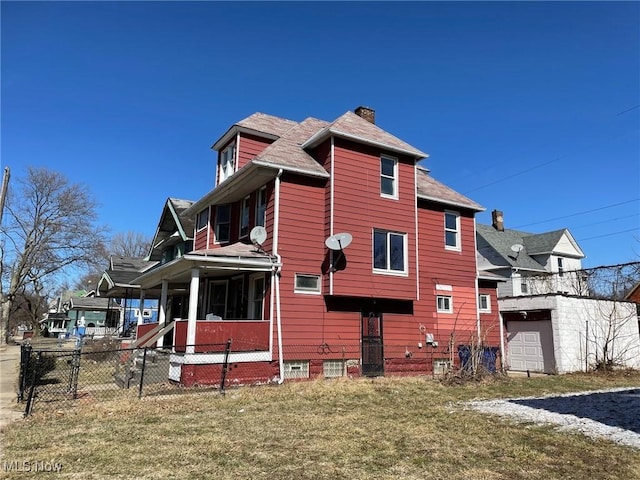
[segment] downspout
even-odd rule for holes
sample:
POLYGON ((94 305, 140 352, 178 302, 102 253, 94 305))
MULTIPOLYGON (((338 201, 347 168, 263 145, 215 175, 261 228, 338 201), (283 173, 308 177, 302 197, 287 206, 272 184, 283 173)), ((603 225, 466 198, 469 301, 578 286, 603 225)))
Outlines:
MULTIPOLYGON (((334 137, 331 135, 330 158, 330 229, 329 235, 334 235, 334 199, 335 163, 334 159, 335 153, 335 144, 334 137)), ((329 294, 333 296, 333 279, 334 281, 333 273, 334 275, 333 269, 329 269, 329 294)), ((333 257, 333 251, 331 251, 330 254, 331 265, 333 265, 334 258, 333 257)))
MULTIPOLYGON (((280 293, 280 274, 281 266, 278 266, 274 274, 274 285, 272 291, 275 290, 276 324, 277 324, 278 344, 279 367, 280 377, 277 383, 282 384, 284 380, 283 347, 282 336, 280 293)), ((280 255, 278 253, 279 225, 280 191, 281 177, 284 170, 280 169, 275 179, 274 206, 274 217, 273 242, 272 253, 277 259, 279 265, 282 264, 280 255)))
POLYGON ((501 364, 502 370, 504 373, 507 369, 505 358, 504 339, 504 323, 502 315, 498 310, 499 327, 500 337, 500 346, 501 364))
POLYGON ((477 325, 478 345, 480 344, 481 340, 481 332, 479 300, 479 278, 477 252, 477 241, 476 224, 475 213, 473 219, 473 223, 474 229, 473 233, 474 245, 475 283, 476 310, 477 325))

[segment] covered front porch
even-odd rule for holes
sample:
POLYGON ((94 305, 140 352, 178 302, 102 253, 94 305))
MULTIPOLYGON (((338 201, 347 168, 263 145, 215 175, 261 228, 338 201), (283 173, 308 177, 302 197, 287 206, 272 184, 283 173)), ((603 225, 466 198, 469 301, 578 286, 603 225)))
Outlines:
POLYGON ((140 346, 164 346, 171 349, 169 379, 186 386, 206 384, 213 368, 219 368, 225 361, 227 343, 231 341, 230 359, 237 368, 242 364, 253 363, 252 369, 256 369, 256 362, 264 364, 263 372, 257 375, 266 379, 278 374, 277 355, 273 353, 281 350, 273 343, 279 339, 280 324, 278 259, 259 250, 251 244, 239 243, 225 247, 191 252, 148 271, 135 280, 140 285, 141 297, 148 290, 160 291, 158 323, 138 325, 136 338, 141 339, 152 329, 173 324, 172 336, 148 337, 140 346), (171 345, 167 344, 170 337, 171 345))

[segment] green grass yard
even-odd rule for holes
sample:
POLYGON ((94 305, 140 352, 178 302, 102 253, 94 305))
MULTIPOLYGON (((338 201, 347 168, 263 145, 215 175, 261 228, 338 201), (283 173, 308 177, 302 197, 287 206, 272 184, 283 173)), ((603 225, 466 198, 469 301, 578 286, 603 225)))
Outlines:
MULTIPOLYGON (((448 386, 429 378, 397 378, 318 380, 273 386, 249 387, 228 390, 224 397, 215 393, 136 398, 130 396, 92 403, 81 403, 70 410, 41 411, 4 429, 2 461, 55 462, 62 464, 60 478, 79 479, 350 479, 564 479, 640 479, 640 450, 557 430, 552 427, 506 421, 463 408, 460 403, 471 400, 536 395, 640 385, 640 373, 621 373, 613 375, 567 375, 530 378, 516 377, 448 386)), ((10 479, 42 478, 43 472, 2 472, 0 476, 10 479)))

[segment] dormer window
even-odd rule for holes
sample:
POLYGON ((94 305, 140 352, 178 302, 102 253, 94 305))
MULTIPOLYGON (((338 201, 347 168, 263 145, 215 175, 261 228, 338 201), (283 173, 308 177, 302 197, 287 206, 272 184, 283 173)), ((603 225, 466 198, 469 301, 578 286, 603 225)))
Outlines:
POLYGON ((235 172, 235 144, 231 144, 220 153, 219 168, 219 183, 221 183, 229 177, 235 172))
POLYGON ((397 182, 398 170, 397 166, 398 162, 395 158, 385 156, 381 156, 380 165, 380 188, 381 196, 396 199, 398 198, 398 187, 397 182))

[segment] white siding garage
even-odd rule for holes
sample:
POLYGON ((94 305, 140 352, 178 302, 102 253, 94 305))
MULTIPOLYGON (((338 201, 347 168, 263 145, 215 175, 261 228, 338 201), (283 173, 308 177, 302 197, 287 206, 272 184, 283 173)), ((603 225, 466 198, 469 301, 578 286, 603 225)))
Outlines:
POLYGON ((552 373, 555 371, 554 361, 553 337, 552 332, 551 320, 534 320, 524 321, 507 321, 508 343, 508 364, 510 370, 552 373))

